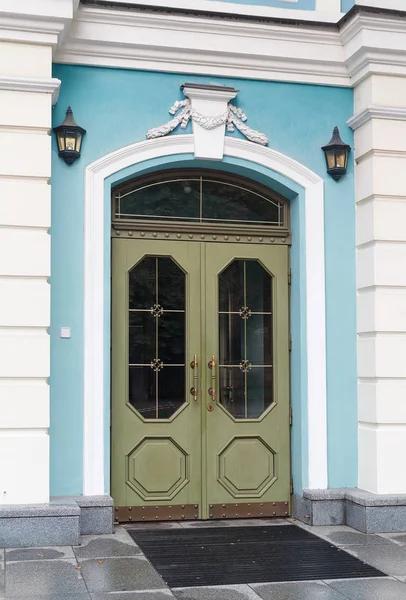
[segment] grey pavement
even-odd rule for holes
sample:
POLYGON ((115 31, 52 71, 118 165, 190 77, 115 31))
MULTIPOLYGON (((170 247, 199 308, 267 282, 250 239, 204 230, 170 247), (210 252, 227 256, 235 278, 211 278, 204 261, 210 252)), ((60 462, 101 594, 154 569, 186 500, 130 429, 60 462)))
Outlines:
MULTIPOLYGON (((290 600, 406 600, 406 534, 385 534, 365 535, 345 526, 319 527, 311 528, 292 519, 265 520, 225 521, 224 525, 228 527, 247 525, 277 525, 293 523, 310 531, 387 574, 385 578, 353 579, 278 583, 265 583, 169 589, 163 580, 131 538, 125 527, 116 527, 114 535, 92 536, 82 536, 80 546, 74 547, 26 548, 0 550, 0 599, 25 600, 170 600, 290 600)), ((194 522, 190 523, 173 523, 131 524, 131 528, 151 528, 155 529, 218 526, 223 523, 194 522)))

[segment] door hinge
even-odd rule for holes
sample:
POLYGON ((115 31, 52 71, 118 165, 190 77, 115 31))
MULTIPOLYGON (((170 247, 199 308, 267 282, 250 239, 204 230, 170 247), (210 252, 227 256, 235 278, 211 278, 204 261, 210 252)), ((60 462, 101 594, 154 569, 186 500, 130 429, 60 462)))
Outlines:
POLYGON ((288 285, 292 284, 291 283, 291 268, 289 268, 288 271, 288 285))
POLYGON ((294 491, 293 486, 293 477, 291 477, 290 489, 290 493, 292 496, 294 491))
POLYGON ((289 411, 289 425, 292 425, 292 409, 290 406, 289 411))
POLYGON ((289 335, 289 351, 293 350, 292 349, 292 337, 290 333, 289 335))

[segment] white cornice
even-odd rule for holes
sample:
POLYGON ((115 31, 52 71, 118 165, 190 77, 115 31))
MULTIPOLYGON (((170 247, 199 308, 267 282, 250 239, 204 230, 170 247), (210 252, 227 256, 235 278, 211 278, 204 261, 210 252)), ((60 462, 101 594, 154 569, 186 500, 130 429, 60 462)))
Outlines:
POLYGON ((22 17, 18 16, 8 16, 0 15, 0 36, 2 40, 27 43, 39 44, 56 45, 58 41, 58 37, 64 28, 64 24, 60 22, 49 21, 44 19, 22 17))
POLYGON ((328 25, 315 29, 310 25, 291 26, 283 24, 208 18, 200 16, 105 9, 82 5, 76 15, 68 38, 55 56, 55 62, 208 75, 346 86, 350 84, 344 59, 344 52, 337 30, 328 25))
POLYGON ((60 36, 68 27, 79 4, 79 0, 0 0, 0 40, 8 41, 56 46, 60 40, 60 36))
POLYGON ((20 77, 16 78, 7 76, 0 76, 0 90, 7 90, 45 93, 52 94, 52 100, 53 104, 56 104, 58 98, 61 81, 55 78, 44 79, 40 78, 26 78, 20 77))
MULTIPOLYGON (((389 12, 377 13, 365 8, 355 13, 337 27, 330 24, 294 23, 226 17, 212 13, 210 17, 200 14, 150 10, 134 8, 114 8, 115 0, 109 0, 109 7, 81 5, 76 13, 69 33, 55 56, 55 62, 199 75, 293 82, 346 87, 354 87, 371 74, 406 76, 406 18, 389 12)), ((221 3, 224 12, 224 2, 200 0, 186 0, 189 9, 202 2, 213 7, 221 3)), ((144 0, 143 4, 172 6, 174 0, 144 0)), ((291 18, 297 17, 300 11, 283 9, 283 13, 290 13, 291 18)), ((183 6, 183 0, 177 0, 177 8, 183 6)))
POLYGON ((348 120, 348 124, 354 131, 373 119, 382 119, 402 121, 406 121, 406 108, 398 107, 393 107, 374 105, 370 105, 352 117, 348 120))
POLYGON ((391 13, 383 13, 362 12, 355 15, 341 27, 340 36, 343 44, 348 71, 353 87, 361 81, 370 74, 406 76, 406 19, 391 13))

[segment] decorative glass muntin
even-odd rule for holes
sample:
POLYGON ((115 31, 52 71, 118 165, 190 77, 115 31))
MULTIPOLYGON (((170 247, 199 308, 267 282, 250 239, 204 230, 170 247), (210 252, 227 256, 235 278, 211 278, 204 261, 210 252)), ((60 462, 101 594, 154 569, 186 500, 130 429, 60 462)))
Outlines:
POLYGON ((272 275, 256 260, 235 259, 219 276, 219 378, 220 402, 231 415, 238 419, 252 419, 259 418, 273 402, 273 342, 272 275))
POLYGON ((174 171, 161 173, 159 179, 156 175, 137 179, 132 183, 115 188, 112 193, 113 205, 113 222, 131 222, 138 221, 205 224, 219 224, 261 226, 278 229, 288 228, 288 213, 286 201, 268 189, 238 176, 208 171, 174 171))
POLYGON ((168 419, 185 403, 185 354, 186 332, 185 273, 170 257, 146 256, 129 271, 129 319, 128 352, 129 364, 128 383, 128 401, 144 419, 168 419))

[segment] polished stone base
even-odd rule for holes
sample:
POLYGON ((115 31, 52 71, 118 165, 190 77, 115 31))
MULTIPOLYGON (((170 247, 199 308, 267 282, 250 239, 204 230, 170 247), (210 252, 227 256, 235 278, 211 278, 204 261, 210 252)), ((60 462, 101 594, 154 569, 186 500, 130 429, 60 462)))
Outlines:
POLYGON ((107 534, 113 532, 113 500, 108 496, 98 496, 88 497, 81 496, 77 497, 64 497, 52 498, 49 504, 28 506, 24 505, 6 506, 0 506, 0 546, 7 548, 18 548, 29 547, 78 545, 80 534, 107 534))
POLYGON ((106 534, 113 532, 113 499, 109 496, 106 495, 102 496, 80 496, 76 498, 76 501, 81 510, 80 517, 80 533, 83 535, 106 534))
POLYGON ((357 489, 343 489, 311 490, 303 490, 303 496, 294 496, 293 503, 293 514, 298 520, 314 526, 347 525, 364 533, 379 533, 406 532, 406 495, 379 495, 357 489))

